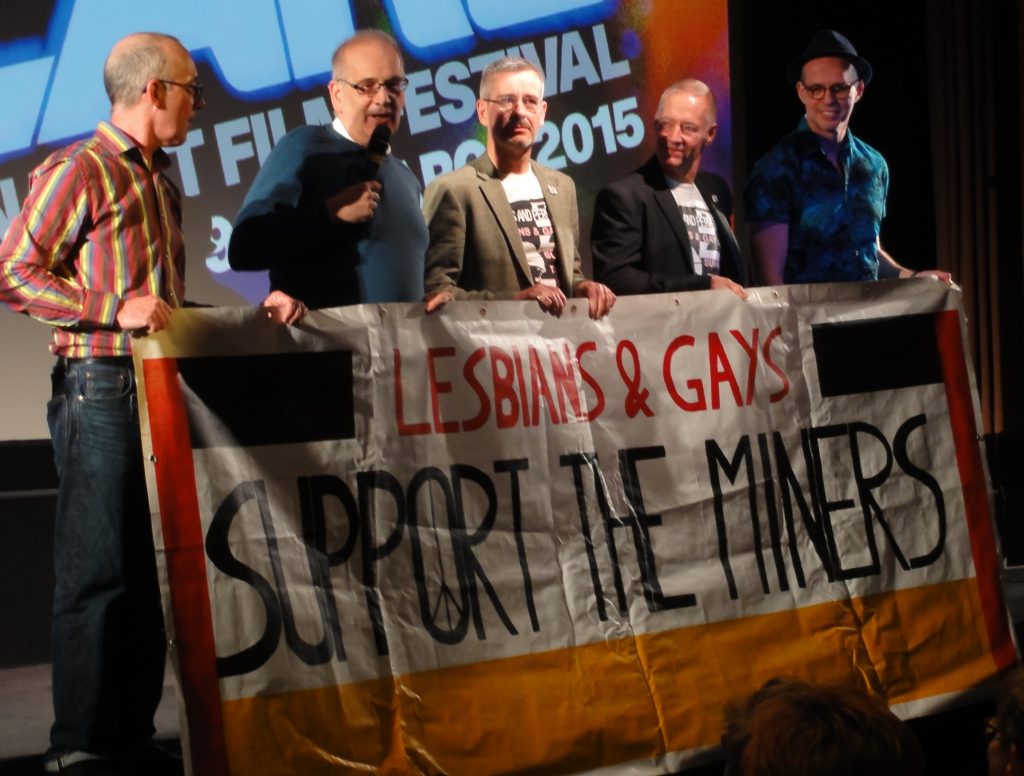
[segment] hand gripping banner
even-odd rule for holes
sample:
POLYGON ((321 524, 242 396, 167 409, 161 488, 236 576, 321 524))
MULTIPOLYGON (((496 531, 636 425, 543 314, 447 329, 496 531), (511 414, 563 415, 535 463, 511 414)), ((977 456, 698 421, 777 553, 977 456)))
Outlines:
POLYGON ((1001 594, 972 373, 965 351, 959 293, 929 280, 754 289, 746 302, 718 291, 623 298, 605 320, 593 322, 578 299, 557 320, 528 303, 455 303, 428 317, 418 305, 362 306, 314 312, 298 327, 277 326, 258 309, 177 310, 167 332, 135 341, 154 529, 169 632, 180 680, 185 744, 194 774, 314 774, 668 773, 708 759, 718 741, 722 707, 776 676, 866 685, 906 718, 961 702, 1016 659, 1001 594))

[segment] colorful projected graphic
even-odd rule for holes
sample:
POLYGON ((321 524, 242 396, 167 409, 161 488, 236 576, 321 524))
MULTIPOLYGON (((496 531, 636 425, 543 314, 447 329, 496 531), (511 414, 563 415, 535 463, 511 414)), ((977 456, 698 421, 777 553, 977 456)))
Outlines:
POLYGON ((600 186, 639 165, 654 151, 648 128, 662 88, 682 76, 706 80, 717 96, 720 131, 703 165, 730 178, 730 126, 728 22, 725 0, 556 0, 507 4, 480 0, 388 1, 288 0, 186 0, 172 7, 115 0, 69 0, 56 3, 49 16, 29 10, 17 29, 37 27, 34 34, 0 42, 0 83, 12 103, 0 130, 0 233, 5 230, 27 192, 27 173, 53 149, 90 132, 109 111, 101 80, 102 62, 114 41, 130 32, 149 28, 178 36, 196 58, 208 97, 184 144, 173 151, 178 179, 186 196, 185 215, 190 299, 232 305, 261 298, 266 290, 266 275, 233 273, 225 258, 232 224, 249 184, 280 137, 302 123, 327 123, 332 119, 326 88, 333 49, 355 29, 373 27, 390 31, 401 43, 410 84, 404 118, 392 148, 425 183, 483 153, 483 131, 475 117, 475 100, 480 72, 489 61, 509 52, 540 63, 546 73, 547 123, 539 136, 534 158, 573 176, 578 188, 584 256, 593 198, 600 186), (245 33, 240 35, 237 20, 245 17, 245 33))

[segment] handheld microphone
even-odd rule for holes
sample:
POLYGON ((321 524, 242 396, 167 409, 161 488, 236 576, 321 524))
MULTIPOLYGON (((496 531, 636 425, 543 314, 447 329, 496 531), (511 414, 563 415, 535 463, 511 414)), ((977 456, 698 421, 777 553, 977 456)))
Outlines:
POLYGON ((367 180, 372 180, 376 178, 380 166, 386 158, 389 148, 389 140, 392 133, 390 127, 384 124, 379 124, 373 131, 366 150, 367 158, 369 163, 367 180))

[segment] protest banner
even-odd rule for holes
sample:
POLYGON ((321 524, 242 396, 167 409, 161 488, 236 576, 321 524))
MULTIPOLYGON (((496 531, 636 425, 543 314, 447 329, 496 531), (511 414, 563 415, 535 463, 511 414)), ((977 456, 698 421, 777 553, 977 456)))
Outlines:
POLYGON ((713 755, 724 707, 779 674, 819 682, 854 680, 876 692, 905 718, 959 703, 1016 659, 1003 601, 958 290, 926 280, 753 289, 747 301, 716 291, 623 298, 605 320, 591 321, 579 299, 558 320, 523 302, 464 302, 427 317, 419 305, 369 305, 313 312, 299 327, 278 326, 257 308, 177 310, 168 331, 135 342, 157 554, 183 699, 185 743, 195 774, 297 774, 361 772, 435 774, 673 772, 713 755))

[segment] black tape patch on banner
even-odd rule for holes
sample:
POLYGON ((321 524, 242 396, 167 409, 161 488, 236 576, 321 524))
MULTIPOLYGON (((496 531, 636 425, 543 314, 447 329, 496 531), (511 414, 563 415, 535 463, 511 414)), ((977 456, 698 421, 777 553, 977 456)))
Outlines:
POLYGON ((820 392, 823 398, 941 383, 943 379, 936 330, 935 313, 925 313, 866 320, 825 323, 812 326, 813 347, 817 365, 820 392))
POLYGON ((188 410, 190 431, 193 449, 305 443, 354 437, 354 422, 351 350, 247 356, 226 356, 177 359, 188 410))

